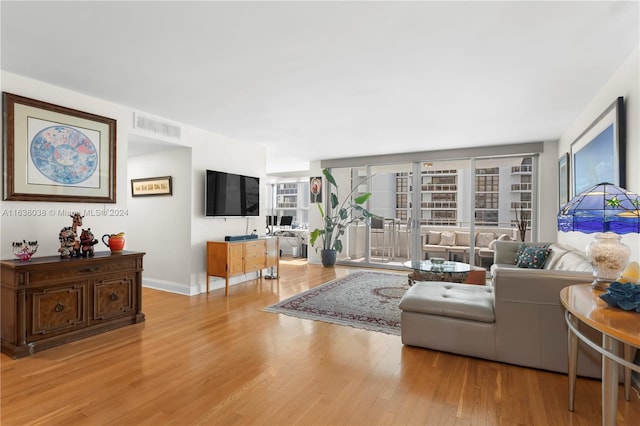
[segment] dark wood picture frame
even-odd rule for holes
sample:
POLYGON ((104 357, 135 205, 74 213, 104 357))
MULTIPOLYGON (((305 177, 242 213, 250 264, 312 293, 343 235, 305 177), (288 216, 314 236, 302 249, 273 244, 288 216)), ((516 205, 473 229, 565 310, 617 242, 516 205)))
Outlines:
POLYGON ((153 196, 172 195, 172 176, 163 176, 161 177, 131 179, 131 185, 132 197, 149 196, 153 196))
POLYGON ((9 93, 3 91, 4 156, 4 174, 3 199, 9 201, 31 201, 109 203, 116 203, 116 120, 101 116, 9 93))
POLYGON ((571 197, 574 197, 585 190, 600 183, 606 182, 622 187, 626 187, 626 126, 624 106, 624 97, 619 97, 592 122, 589 126, 571 145, 571 197))

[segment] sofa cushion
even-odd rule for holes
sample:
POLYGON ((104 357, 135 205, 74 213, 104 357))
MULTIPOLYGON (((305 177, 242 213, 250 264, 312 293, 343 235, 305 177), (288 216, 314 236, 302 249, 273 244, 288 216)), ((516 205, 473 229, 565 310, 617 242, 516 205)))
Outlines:
POLYGON ((563 271, 580 271, 589 272, 593 270, 591 265, 584 255, 577 251, 573 251, 567 253, 559 259, 555 266, 554 270, 563 271))
POLYGON ((522 268, 541 269, 544 265, 547 258, 551 252, 551 249, 547 247, 526 247, 518 258, 516 265, 517 267, 522 268))
POLYGON ((453 232, 447 231, 441 232, 441 236, 440 245, 452 246, 456 245, 456 234, 453 232))
POLYGON ((467 232, 456 231, 455 234, 455 245, 458 246, 469 247, 470 243, 470 234, 471 233, 467 232))
POLYGON ((491 233, 478 233, 476 237, 476 247, 489 247, 489 245, 495 238, 495 234, 491 233))
POLYGON ((436 245, 440 244, 441 240, 441 232, 431 231, 430 232, 429 230, 427 243, 432 245, 436 245))
POLYGON ((444 316, 490 323, 495 321, 493 294, 493 287, 484 286, 437 282, 419 282, 410 287, 402 298, 399 306, 402 311, 444 316))
POLYGON ((553 243, 549 245, 552 250, 547 259, 544 266, 544 269, 553 270, 556 266, 560 259, 566 254, 575 250, 572 247, 563 245, 557 243, 553 243))

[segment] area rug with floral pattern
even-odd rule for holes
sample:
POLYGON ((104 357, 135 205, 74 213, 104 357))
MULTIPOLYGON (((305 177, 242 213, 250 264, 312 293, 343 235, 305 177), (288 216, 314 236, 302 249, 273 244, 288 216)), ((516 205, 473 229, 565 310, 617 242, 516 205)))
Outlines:
POLYGON ((344 277, 333 280, 298 294, 264 309, 268 312, 279 313, 300 318, 327 322, 396 335, 400 335, 400 314, 399 303, 401 298, 409 287, 406 274, 359 270, 351 273, 344 277))

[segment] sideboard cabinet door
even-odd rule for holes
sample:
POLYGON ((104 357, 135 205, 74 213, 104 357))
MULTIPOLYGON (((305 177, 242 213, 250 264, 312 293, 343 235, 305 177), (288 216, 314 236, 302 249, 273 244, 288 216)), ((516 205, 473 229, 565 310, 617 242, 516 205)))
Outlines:
POLYGON ((69 332, 72 330, 87 327, 86 296, 86 286, 82 282, 72 285, 59 287, 30 290, 27 294, 27 313, 29 317, 27 321, 30 325, 27 329, 27 341, 32 342, 69 332))
POLYGON ((111 319, 128 315, 135 312, 136 308, 135 297, 135 277, 128 275, 123 276, 119 275, 114 275, 105 277, 97 281, 91 282, 93 312, 91 323, 98 321, 111 319))

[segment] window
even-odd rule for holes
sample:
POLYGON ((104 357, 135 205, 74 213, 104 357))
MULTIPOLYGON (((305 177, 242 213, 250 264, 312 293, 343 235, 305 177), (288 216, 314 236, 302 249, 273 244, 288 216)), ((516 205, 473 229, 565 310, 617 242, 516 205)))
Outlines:
POLYGON ((498 210, 489 210, 485 211, 481 210, 475 211, 475 221, 476 225, 483 226, 498 226, 498 210))
POLYGON ((499 176, 476 176, 476 191, 499 191, 499 176))
POLYGON ((499 193, 475 193, 475 207, 478 209, 499 209, 499 193))

